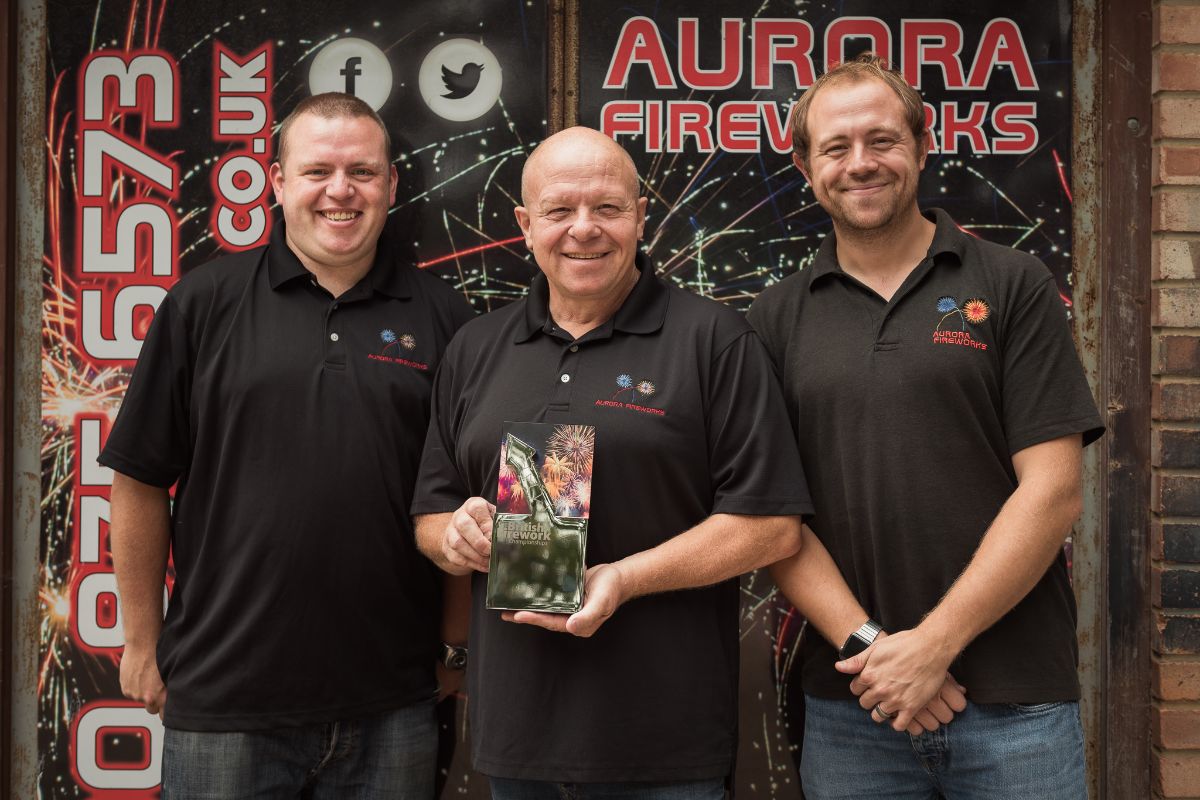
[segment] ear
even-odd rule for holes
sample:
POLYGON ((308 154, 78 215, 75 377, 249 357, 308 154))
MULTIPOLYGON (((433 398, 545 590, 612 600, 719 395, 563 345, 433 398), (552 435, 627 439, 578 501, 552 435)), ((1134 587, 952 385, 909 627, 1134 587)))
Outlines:
POLYGON ((793 163, 802 174, 806 180, 811 184, 811 179, 807 168, 804 161, 797 153, 793 151, 792 158, 793 163))
POLYGON ((393 164, 391 164, 389 172, 389 182, 390 186, 389 193, 389 207, 391 207, 395 202, 398 183, 398 174, 397 167, 393 164))
POLYGON ((643 239, 646 216, 646 212, 648 204, 648 197, 642 196, 637 199, 636 207, 637 221, 637 238, 639 241, 643 239))
POLYGON ((920 154, 918 158, 918 166, 919 170, 923 170, 933 141, 931 132, 927 129, 918 145, 920 154))
POLYGON ((270 164, 269 171, 269 179, 272 186, 276 203, 282 204, 283 200, 283 186, 284 180, 282 167, 279 161, 275 161, 270 164))
POLYGON ((531 218, 529 213, 525 207, 521 206, 514 207, 514 213, 518 224, 524 236, 526 246, 531 252, 533 249, 533 245, 531 233, 531 218))

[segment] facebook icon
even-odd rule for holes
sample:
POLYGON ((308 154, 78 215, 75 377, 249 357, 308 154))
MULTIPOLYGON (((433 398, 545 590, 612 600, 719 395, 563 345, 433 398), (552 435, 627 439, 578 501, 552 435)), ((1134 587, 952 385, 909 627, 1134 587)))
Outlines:
POLYGON ((345 93, 355 95, 355 77, 362 74, 360 66, 362 59, 360 56, 354 56, 347 59, 342 69, 339 74, 345 77, 345 93))
POLYGON ((356 96, 378 111, 388 99, 391 93, 393 76, 391 66, 386 55, 374 43, 355 37, 349 37, 331 41, 317 52, 309 69, 309 89, 314 95, 326 92, 342 92, 356 96))

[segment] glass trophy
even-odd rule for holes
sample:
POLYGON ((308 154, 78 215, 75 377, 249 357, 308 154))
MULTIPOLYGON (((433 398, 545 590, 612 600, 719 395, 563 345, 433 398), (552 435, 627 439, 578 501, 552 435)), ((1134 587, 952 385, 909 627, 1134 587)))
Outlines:
POLYGON ((487 609, 575 613, 583 604, 586 538, 590 505, 595 430, 593 426, 565 424, 505 422, 503 431, 486 601, 487 609))

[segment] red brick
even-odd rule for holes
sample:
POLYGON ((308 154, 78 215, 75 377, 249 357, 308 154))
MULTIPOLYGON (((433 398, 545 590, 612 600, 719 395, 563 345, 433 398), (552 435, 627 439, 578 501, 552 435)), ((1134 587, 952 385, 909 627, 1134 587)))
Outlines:
POLYGON ((1200 89, 1200 53, 1160 52, 1156 54, 1153 85, 1152 91, 1161 91, 1168 90, 1187 91, 1200 89))
POLYGON ((1200 43, 1200 6, 1156 6, 1155 11, 1156 20, 1155 31, 1155 40, 1165 44, 1191 44, 1200 43))
POLYGON ((1154 696, 1164 700, 1177 701, 1200 700, 1200 660, 1166 661, 1155 661, 1152 670, 1152 683, 1154 696))
POLYGON ((1152 289, 1152 308, 1151 315, 1152 325, 1168 327, 1200 327, 1200 285, 1192 286, 1175 286, 1152 289))
POLYGON ((1152 760, 1153 770, 1153 789, 1165 798, 1185 798, 1196 797, 1200 789, 1200 751, 1170 752, 1157 753, 1152 760))
POLYGON ((1191 749, 1200 748, 1200 707, 1157 707, 1152 710, 1153 743, 1164 748, 1179 749, 1191 749))
POLYGON ((1192 334, 1175 334, 1171 335, 1157 334, 1155 338, 1157 354, 1157 362, 1154 369, 1157 374, 1165 374, 1185 376, 1200 376, 1200 336, 1192 334))
POLYGON ((1153 221, 1155 230, 1186 233, 1200 232, 1200 193, 1182 188, 1168 188, 1155 194, 1153 198, 1153 221))
POLYGON ((1163 516, 1200 516, 1200 477, 1184 475, 1169 475, 1159 474, 1154 477, 1155 488, 1153 501, 1153 509, 1163 516))
POLYGON ((1151 410, 1154 419, 1174 421, 1195 421, 1200 419, 1200 384, 1166 382, 1152 386, 1152 397, 1151 410))
POLYGON ((1194 279, 1200 276, 1200 241, 1168 238, 1154 240, 1152 247, 1152 276, 1154 280, 1169 279, 1194 279))
POLYGON ((1200 138, 1200 98, 1164 96, 1154 99, 1154 118, 1153 135, 1157 138, 1165 137, 1184 138, 1200 138))
POLYGON ((1175 147, 1169 146, 1158 146, 1153 181, 1157 184, 1193 185, 1200 184, 1200 147, 1184 146, 1175 147))

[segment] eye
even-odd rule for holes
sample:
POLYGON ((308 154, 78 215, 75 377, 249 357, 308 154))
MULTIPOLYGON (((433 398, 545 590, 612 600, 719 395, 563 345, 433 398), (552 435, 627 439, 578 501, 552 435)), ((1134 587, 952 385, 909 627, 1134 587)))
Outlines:
POLYGON ((306 170, 301 174, 313 177, 326 177, 330 172, 324 168, 318 168, 314 167, 306 170))
POLYGON ((372 177, 376 174, 373 169, 366 167, 358 167, 351 170, 351 174, 356 177, 372 177))
POLYGON ((828 147, 823 151, 825 155, 832 156, 839 156, 845 153, 847 149, 846 145, 842 144, 836 144, 828 147))

